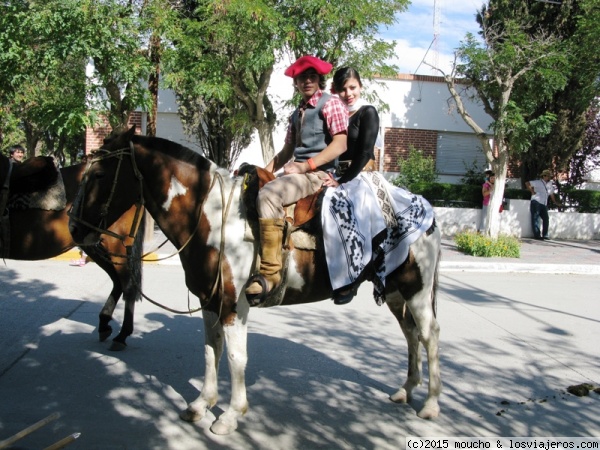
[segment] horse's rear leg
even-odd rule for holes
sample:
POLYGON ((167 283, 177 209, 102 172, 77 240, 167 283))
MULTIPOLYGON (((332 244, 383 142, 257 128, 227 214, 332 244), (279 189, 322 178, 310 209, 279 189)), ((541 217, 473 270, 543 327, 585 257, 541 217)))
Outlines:
POLYGON ((99 314, 99 321, 98 330, 99 338, 100 342, 104 342, 112 333, 112 327, 110 326, 110 322, 113 318, 113 314, 116 307, 118 301, 121 295, 121 289, 115 284, 109 296, 99 314))
POLYGON ((134 318, 136 295, 129 293, 124 293, 124 297, 125 305, 123 322, 119 334, 114 338, 109 350, 114 351, 122 351, 127 347, 126 340, 133 332, 134 324, 134 318))
POLYGON ((217 314, 204 310, 203 315, 205 338, 205 370, 204 383, 199 397, 189 404, 179 415, 181 419, 190 422, 199 421, 205 416, 207 411, 213 407, 217 402, 218 396, 218 368, 224 345, 224 336, 223 327, 220 322, 217 314))
POLYGON ((422 307, 426 302, 429 306, 430 297, 426 296, 429 298, 420 300, 414 299, 408 305, 414 317, 420 340, 425 348, 427 354, 429 378, 428 394, 423 408, 419 411, 418 416, 426 419, 438 417, 440 410, 438 402, 442 387, 439 360, 439 336, 440 328, 434 315, 433 308, 422 307))
POLYGON ((410 313, 406 308, 405 303, 398 292, 388 295, 388 307, 397 319, 407 342, 408 350, 408 368, 406 381, 398 391, 390 396, 391 400, 398 403, 410 403, 412 399, 412 390, 422 383, 422 363, 420 351, 420 343, 417 329, 410 313))
POLYGON ((423 344, 427 354, 429 379, 428 394, 423 407, 417 414, 422 418, 433 418, 438 416, 440 410, 438 401, 442 388, 439 361, 439 333, 440 329, 435 316, 438 265, 440 254, 440 231, 436 229, 431 235, 424 235, 412 245, 409 257, 406 263, 388 278, 388 292, 392 293, 388 300, 388 305, 399 321, 408 343, 409 353, 409 360, 408 379, 401 389, 392 396, 392 401, 410 401, 412 389, 421 382, 421 364, 419 342, 423 344))

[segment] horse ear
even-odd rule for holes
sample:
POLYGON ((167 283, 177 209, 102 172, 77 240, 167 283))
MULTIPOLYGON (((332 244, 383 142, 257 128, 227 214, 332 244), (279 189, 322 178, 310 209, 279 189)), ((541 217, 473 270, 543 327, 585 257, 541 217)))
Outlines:
POLYGON ((127 135, 128 139, 135 135, 136 131, 136 126, 134 123, 128 131, 127 130, 127 135))

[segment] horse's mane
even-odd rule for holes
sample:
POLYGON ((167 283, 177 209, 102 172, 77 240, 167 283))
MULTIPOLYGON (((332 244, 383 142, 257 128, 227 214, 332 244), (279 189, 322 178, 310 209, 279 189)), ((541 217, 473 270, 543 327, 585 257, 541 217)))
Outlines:
POLYGON ((201 170, 208 170, 212 162, 197 152, 180 144, 164 138, 158 137, 137 135, 133 133, 134 129, 128 131, 110 136, 105 139, 102 147, 104 150, 113 151, 124 148, 128 148, 130 142, 140 145, 153 152, 163 153, 168 155, 183 162, 193 164, 201 170))
POLYGON ((199 167, 208 169, 212 162, 197 152, 180 144, 161 137, 154 137, 137 135, 132 138, 132 142, 141 144, 148 149, 154 151, 166 154, 181 161, 193 164, 199 167))

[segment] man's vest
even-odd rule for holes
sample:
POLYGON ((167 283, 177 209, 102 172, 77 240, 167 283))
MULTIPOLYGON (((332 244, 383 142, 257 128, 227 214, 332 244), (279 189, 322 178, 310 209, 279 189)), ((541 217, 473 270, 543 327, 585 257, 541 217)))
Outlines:
MULTIPOLYGON (((327 127, 327 123, 323 116, 322 111, 325 104, 331 97, 329 94, 324 93, 315 107, 297 108, 292 115, 292 125, 295 131, 296 139, 294 154, 295 161, 302 162, 306 161, 310 158, 314 158, 317 155, 331 143, 333 139, 327 127)), ((337 166, 337 159, 319 167, 319 170, 328 171, 333 171, 337 166)))

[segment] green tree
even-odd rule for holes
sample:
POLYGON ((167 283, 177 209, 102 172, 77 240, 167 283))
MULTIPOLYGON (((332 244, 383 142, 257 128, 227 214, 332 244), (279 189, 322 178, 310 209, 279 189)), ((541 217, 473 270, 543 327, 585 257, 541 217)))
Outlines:
POLYGON ((14 124, 23 134, 29 156, 40 153, 42 149, 56 156, 60 162, 65 163, 65 154, 75 154, 81 150, 81 136, 90 119, 86 111, 85 59, 73 51, 72 25, 80 22, 81 17, 70 2, 49 1, 45 3, 11 2, 1 5, 0 24, 0 103, 2 110, 2 128, 11 123, 15 132, 14 124))
POLYGON ((148 51, 148 32, 140 17, 147 2, 140 0, 125 1, 121 0, 82 0, 78 5, 84 16, 80 30, 79 42, 84 46, 84 50, 93 63, 94 73, 90 80, 92 82, 91 91, 95 96, 91 108, 105 113, 113 130, 121 130, 126 128, 130 114, 140 106, 147 110, 150 109, 150 95, 146 83, 152 70, 152 66, 148 51))
POLYGON ((377 37, 379 27, 395 23, 396 14, 406 8, 409 0, 349 0, 345 2, 333 2, 325 0, 298 1, 252 0, 200 0, 185 2, 193 7, 193 15, 183 19, 185 32, 176 38, 166 72, 167 83, 171 86, 182 86, 184 78, 194 79, 203 85, 195 87, 203 96, 216 97, 223 102, 230 102, 233 96, 244 109, 247 119, 259 136, 264 160, 269 161, 276 152, 272 134, 278 120, 268 90, 275 64, 289 54, 294 58, 304 54, 314 54, 337 65, 352 64, 363 70, 366 78, 373 73, 391 74, 394 69, 382 62, 393 55, 394 45, 377 37))
MULTIPOLYGON (((555 115, 556 119, 552 125, 549 133, 533 137, 529 146, 519 156, 522 182, 536 178, 543 169, 552 167, 559 171, 566 170, 574 156, 581 148, 586 128, 586 115, 599 93, 599 78, 600 46, 596 45, 599 31, 600 13, 597 0, 565 0, 558 4, 547 3, 524 0, 490 0, 488 7, 483 10, 487 24, 501 24, 509 20, 529 25, 528 30, 530 34, 543 30, 547 33, 551 33, 560 40, 561 46, 568 63, 564 74, 567 79, 565 88, 556 91, 544 101, 537 103, 533 116, 541 116, 545 111, 555 115)), ((518 99, 528 97, 531 90, 537 90, 545 84, 542 77, 531 77, 521 81, 515 89, 514 97, 518 99)))
POLYGON ((518 21, 510 20, 499 23, 488 22, 491 16, 484 5, 479 15, 483 42, 468 34, 456 53, 457 60, 450 74, 442 73, 458 111, 465 122, 478 136, 487 160, 496 174, 496 181, 488 210, 489 219, 486 232, 496 239, 499 232, 499 209, 503 196, 509 160, 512 155, 523 154, 536 136, 547 134, 555 117, 553 113, 545 112, 540 115, 535 114, 537 106, 550 98, 554 92, 563 88, 566 83, 567 60, 559 39, 543 30, 535 31, 518 21), (470 92, 482 102, 485 111, 492 118, 493 146, 486 132, 472 117, 464 106, 456 77, 461 77, 461 83, 471 88, 470 92), (529 85, 529 91, 518 91, 522 82, 529 85))

